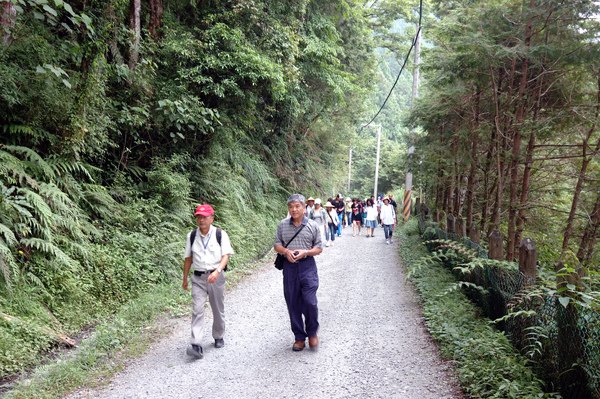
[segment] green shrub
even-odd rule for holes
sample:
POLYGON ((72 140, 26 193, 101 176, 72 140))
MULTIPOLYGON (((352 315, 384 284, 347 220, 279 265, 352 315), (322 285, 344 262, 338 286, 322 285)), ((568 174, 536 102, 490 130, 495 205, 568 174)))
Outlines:
POLYGON ((528 361, 514 350, 506 336, 492 327, 489 322, 480 317, 480 310, 468 300, 460 290, 455 289, 456 281, 451 271, 446 268, 438 261, 419 262, 422 257, 430 258, 418 234, 414 219, 400 229, 401 256, 408 269, 410 279, 416 287, 423 301, 423 311, 427 326, 435 340, 439 343, 442 354, 455 362, 460 383, 469 396, 475 398, 538 398, 555 396, 543 392, 541 382, 528 366, 528 361))

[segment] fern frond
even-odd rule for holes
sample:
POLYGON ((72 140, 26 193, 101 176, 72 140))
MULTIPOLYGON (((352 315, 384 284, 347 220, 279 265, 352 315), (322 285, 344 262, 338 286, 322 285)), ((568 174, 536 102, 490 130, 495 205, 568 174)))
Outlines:
POLYGON ((35 169, 48 179, 54 179, 55 177, 54 169, 36 152, 29 147, 8 145, 3 147, 6 150, 14 154, 20 154, 33 165, 35 169))
POLYGON ((52 240, 52 233, 51 229, 47 227, 40 224, 38 220, 32 217, 32 218, 25 219, 23 225, 27 227, 25 230, 24 228, 22 236, 26 237, 34 234, 45 240, 52 240))
POLYGON ((7 226, 1 223, 0 224, 0 238, 3 237, 4 241, 5 242, 7 246, 15 246, 18 242, 12 230, 7 226))
POLYGON ((66 175, 76 176, 80 177, 84 177, 86 181, 90 182, 94 182, 94 180, 90 171, 90 170, 94 170, 99 171, 100 169, 94 167, 83 163, 78 161, 72 161, 59 158, 50 158, 47 163, 52 167, 56 174, 62 177, 66 175))
POLYGON ((53 222, 53 217, 54 215, 51 209, 45 201, 40 195, 33 191, 26 188, 21 188, 17 191, 26 198, 28 207, 32 210, 34 214, 38 219, 41 225, 45 227, 51 226, 53 222))
POLYGON ((56 181, 57 186, 64 192, 74 201, 78 203, 82 200, 84 196, 84 192, 81 183, 70 174, 66 174, 56 181))
POLYGON ((42 294, 47 295, 45 296, 50 296, 50 294, 43 283, 37 276, 30 272, 25 273, 25 279, 35 287, 39 288, 42 294))
POLYGON ((16 196, 6 197, 4 203, 15 211, 15 217, 18 217, 22 219, 32 218, 33 216, 27 207, 28 203, 24 197, 19 195, 20 196, 16 196))
POLYGON ((67 267, 72 268, 76 261, 69 256, 53 243, 49 241, 34 237, 28 238, 21 239, 21 244, 29 247, 44 253, 56 257, 54 258, 67 267))
POLYGON ((43 197, 54 212, 61 215, 79 218, 83 218, 84 217, 78 206, 74 203, 68 195, 62 191, 53 183, 41 183, 39 194, 43 197))
POLYGON ((2 149, 6 147, 0 147, 0 176, 4 176, 4 179, 9 185, 24 184, 35 189, 38 187, 38 183, 30 174, 26 169, 27 164, 17 157, 10 153, 2 149))
POLYGON ((0 271, 2 274, 6 287, 10 290, 11 288, 13 278, 17 276, 18 272, 18 267, 10 247, 7 245, 3 239, 0 239, 0 271))
POLYGON ((103 186, 92 184, 83 184, 83 201, 95 211, 98 214, 105 216, 113 214, 119 211, 120 205, 111 195, 109 191, 103 186))
POLYGON ((56 239, 57 244, 59 244, 69 256, 71 256, 80 260, 87 260, 91 259, 91 254, 86 246, 80 244, 74 241, 68 237, 61 237, 56 239))

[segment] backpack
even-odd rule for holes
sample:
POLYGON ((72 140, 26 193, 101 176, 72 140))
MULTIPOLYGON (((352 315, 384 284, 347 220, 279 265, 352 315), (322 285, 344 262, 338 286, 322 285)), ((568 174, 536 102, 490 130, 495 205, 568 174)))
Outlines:
MULTIPOLYGON (((220 247, 221 245, 222 232, 221 228, 217 228, 216 231, 216 239, 219 245, 220 247)), ((191 233, 190 238, 190 247, 193 246, 196 237, 197 229, 193 229, 191 233)), ((228 265, 226 264, 224 268, 223 267, 223 271, 227 270, 228 265)))

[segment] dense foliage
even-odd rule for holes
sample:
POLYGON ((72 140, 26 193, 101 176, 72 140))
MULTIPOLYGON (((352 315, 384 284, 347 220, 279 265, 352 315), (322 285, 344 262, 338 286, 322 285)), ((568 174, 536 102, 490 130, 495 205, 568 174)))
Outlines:
POLYGON ((411 115, 412 123, 423 127, 427 133, 418 142, 419 156, 423 164, 416 179, 428 193, 428 201, 437 211, 438 220, 449 214, 463 217, 469 234, 475 237, 477 229, 484 238, 493 230, 500 230, 505 238, 505 258, 512 261, 518 257, 518 246, 523 237, 533 237, 538 244, 540 259, 552 268, 574 271, 572 278, 578 280, 597 273, 599 261, 597 248, 600 220, 599 162, 600 135, 597 129, 600 103, 598 36, 600 32, 597 1, 573 1, 567 8, 562 1, 508 1, 475 1, 465 4, 440 2, 435 11, 441 18, 427 30, 432 46, 425 50, 423 66, 427 84, 411 115))
POLYGON ((0 55, 0 377, 20 370, 65 335, 92 323, 150 287, 179 276, 184 233, 194 224, 190 216, 193 203, 209 201, 217 207, 217 223, 229 232, 238 255, 232 260, 232 269, 268 250, 276 221, 284 214, 283 196, 291 190, 311 191, 329 187, 345 178, 329 172, 329 167, 337 164, 343 143, 338 136, 354 129, 374 74, 372 35, 360 2, 352 0, 330 1, 209 1, 115 0, 95 2, 52 0, 1 0, 3 36, 0 55))
POLYGON ((530 371, 527 359, 517 353, 506 336, 480 317, 480 310, 459 290, 455 289, 456 281, 453 275, 438 261, 424 262, 429 256, 418 233, 416 221, 414 220, 402 227, 400 238, 403 243, 401 255, 408 269, 410 279, 415 285, 423 301, 423 310, 428 329, 439 344, 443 355, 454 361, 459 379, 469 397, 476 398, 529 398, 558 397, 551 394, 544 394, 542 382, 530 371))

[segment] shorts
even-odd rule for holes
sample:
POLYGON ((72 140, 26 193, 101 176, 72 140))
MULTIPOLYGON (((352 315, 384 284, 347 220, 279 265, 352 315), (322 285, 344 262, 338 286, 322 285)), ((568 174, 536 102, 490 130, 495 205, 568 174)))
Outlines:
POLYGON ((377 224, 376 220, 366 220, 365 225, 368 228, 375 228, 377 224))

